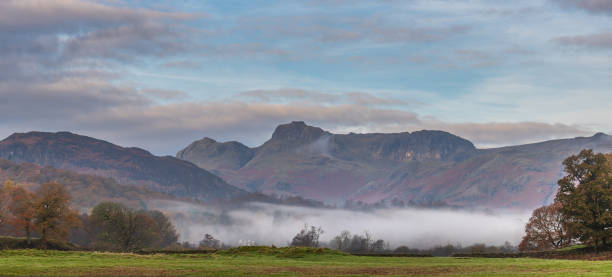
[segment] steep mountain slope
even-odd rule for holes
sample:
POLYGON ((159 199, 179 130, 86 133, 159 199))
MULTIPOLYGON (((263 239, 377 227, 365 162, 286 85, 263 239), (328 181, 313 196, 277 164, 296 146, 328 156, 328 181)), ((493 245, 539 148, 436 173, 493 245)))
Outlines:
POLYGON ((198 141, 179 153, 178 157, 188 159, 200 166, 218 173, 232 184, 253 191, 262 191, 266 193, 289 194, 334 203, 342 201, 366 185, 376 183, 388 182, 395 177, 393 173, 400 167, 417 168, 421 164, 442 164, 463 160, 475 154, 476 150, 470 142, 448 133, 439 131, 423 131, 411 133, 388 134, 350 134, 344 135, 332 134, 321 129, 307 125, 303 122, 291 122, 277 127, 270 140, 259 147, 251 149, 252 158, 247 162, 242 161, 243 165, 232 164, 239 169, 232 169, 222 164, 211 163, 209 153, 196 149, 211 148, 213 143, 219 147, 223 144, 206 140, 198 141), (195 159, 188 157, 200 157, 195 159))
POLYGON ((204 139, 194 142, 177 154, 177 158, 194 162, 204 168, 218 168, 234 170, 238 169, 243 166, 253 157, 254 151, 248 147, 238 142, 231 142, 219 143, 212 139, 208 138, 204 138, 204 139))
POLYGON ((72 170, 81 173, 92 174, 112 178, 121 183, 145 187, 151 190, 170 194, 179 197, 187 197, 214 201, 227 199, 245 192, 228 184, 223 180, 215 175, 189 162, 171 157, 157 157, 144 150, 136 148, 125 148, 100 140, 67 132, 50 133, 40 132, 31 132, 27 133, 17 133, 12 135, 0 142, 0 157, 17 162, 27 162, 52 167, 72 170))
POLYGON ((476 149, 472 143, 464 139, 442 131, 421 131, 410 133, 382 134, 333 134, 300 121, 278 126, 271 139, 260 146, 252 149, 241 144, 241 153, 248 153, 251 158, 228 164, 211 162, 215 159, 227 161, 231 155, 220 154, 213 156, 208 152, 198 150, 202 144, 208 149, 220 147, 224 144, 208 140, 198 141, 179 153, 178 157, 192 161, 199 166, 216 172, 231 184, 253 191, 294 195, 335 203, 347 200, 358 200, 370 203, 385 200, 397 203, 446 203, 450 205, 493 207, 491 208, 516 207, 529 209, 552 201, 556 188, 556 181, 563 175, 561 163, 564 158, 586 148, 602 152, 612 152, 612 138, 604 134, 598 134, 592 137, 549 141, 541 143, 492 149, 476 149))
POLYGON ((64 185, 70 193, 72 197, 71 204, 74 208, 84 211, 103 201, 108 201, 119 202, 134 208, 146 208, 146 202, 153 200, 158 200, 173 199, 172 196, 142 188, 120 184, 111 178, 107 178, 93 175, 79 174, 69 170, 57 169, 49 166, 43 167, 29 163, 18 163, 9 161, 5 159, 0 159, 0 184, 4 184, 5 180, 10 180, 28 189, 33 191, 41 184, 52 182, 57 182, 64 185))
POLYGON ((388 193, 380 194, 381 186, 377 184, 370 184, 351 196, 358 199, 410 199, 430 202, 443 201, 450 204, 492 207, 524 207, 530 209, 553 201, 557 188, 556 181, 563 176, 562 162, 567 156, 578 153, 581 149, 593 149, 599 152, 612 152, 612 138, 603 134, 599 134, 592 137, 548 141, 541 143, 492 149, 479 150, 478 154, 467 160, 447 166, 438 167, 432 174, 420 177, 408 176, 385 187, 393 187, 388 193))

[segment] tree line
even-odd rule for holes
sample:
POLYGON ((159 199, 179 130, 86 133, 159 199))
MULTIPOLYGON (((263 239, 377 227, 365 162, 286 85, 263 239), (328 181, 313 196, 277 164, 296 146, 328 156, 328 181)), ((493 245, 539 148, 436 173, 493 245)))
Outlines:
POLYGON ((82 226, 77 213, 69 208, 70 196, 63 186, 57 183, 48 183, 41 185, 35 193, 30 192, 22 187, 16 185, 13 181, 7 180, 2 188, 0 188, 0 222, 5 229, 11 225, 14 234, 25 235, 29 245, 31 238, 34 234, 40 238, 44 246, 49 239, 63 241, 67 240, 70 229, 82 226))
POLYGON ((531 217, 525 227, 525 234, 519 246, 519 251, 537 251, 561 248, 580 243, 592 245, 596 251, 608 247, 612 239, 612 155, 605 155, 601 153, 595 153, 591 150, 582 150, 579 154, 570 156, 563 161, 565 175, 558 183, 558 191, 555 198, 554 203, 534 210, 531 217))
POLYGON ((346 230, 334 237, 328 242, 319 241, 320 235, 324 233, 321 227, 310 226, 305 224, 297 234, 292 239, 290 246, 301 247, 324 247, 348 253, 357 254, 408 254, 421 255, 444 256, 450 256, 454 254, 474 254, 497 253, 517 253, 517 247, 507 242, 501 246, 486 245, 481 243, 470 245, 465 247, 460 244, 453 245, 451 244, 434 246, 427 249, 422 249, 410 248, 406 246, 399 246, 394 249, 391 248, 389 243, 381 239, 374 238, 372 234, 366 231, 362 235, 358 234, 351 234, 351 232, 346 230))
POLYGON ((178 235, 175 228, 167 215, 159 211, 151 210, 135 210, 118 203, 108 202, 99 203, 92 209, 90 214, 79 214, 70 207, 71 196, 62 184, 53 182, 42 184, 36 191, 31 192, 9 180, 0 189, 0 231, 5 235, 24 236, 29 246, 33 237, 40 239, 43 248, 49 240, 74 243, 84 248, 98 250, 131 251, 147 248, 164 248, 177 245, 178 235))

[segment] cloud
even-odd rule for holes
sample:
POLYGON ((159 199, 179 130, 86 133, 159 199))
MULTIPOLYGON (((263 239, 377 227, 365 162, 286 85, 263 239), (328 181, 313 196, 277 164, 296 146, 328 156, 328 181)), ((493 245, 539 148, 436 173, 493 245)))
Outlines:
MULTIPOLYGON (((479 123, 471 123, 467 120, 457 123, 424 116, 438 99, 430 100, 427 104, 411 99, 412 92, 396 88, 421 87, 433 80, 421 76, 436 76, 436 81, 464 77, 435 72, 403 67, 405 60, 415 63, 436 63, 441 55, 458 64, 477 66, 494 66, 502 55, 498 48, 453 47, 448 53, 442 45, 432 44, 472 33, 474 26, 471 21, 455 20, 457 16, 439 4, 428 1, 416 3, 436 17, 426 19, 416 14, 406 17, 403 10, 386 15, 369 10, 366 3, 349 12, 326 12, 321 9, 307 9, 298 15, 278 13, 259 15, 213 16, 195 24, 190 20, 200 20, 203 15, 132 7, 121 1, 58 0, 54 1, 6 0, 0 10, 0 108, 1 131, 6 135, 16 131, 43 130, 50 131, 69 130, 107 139, 123 145, 145 147, 157 153, 170 154, 195 139, 206 135, 220 139, 233 139, 256 145, 266 140, 276 125, 300 119, 335 132, 388 132, 439 129, 452 131, 483 145, 525 142, 588 132, 586 128, 576 125, 547 124, 542 117, 533 120, 515 119, 518 123, 508 123, 501 119, 480 119, 479 123), (160 86, 157 76, 172 75, 180 77, 176 69, 194 69, 193 76, 206 76, 205 87, 181 86, 193 80, 177 78, 177 87, 169 81, 160 86), (274 63, 279 68, 259 74, 243 74, 242 64, 248 70, 259 71, 271 57, 291 63, 274 63), (161 69, 148 76, 130 73, 133 69, 161 64, 161 69), (373 93, 359 87, 386 86, 388 79, 394 93, 373 93), (282 72, 299 72, 305 60, 308 73, 296 73, 277 85, 266 82, 282 79, 282 72), (206 98, 190 99, 182 91, 192 94, 203 91, 206 98), (364 59, 363 68, 352 68, 359 59, 364 59), (223 63, 208 63, 210 58, 219 58, 223 63), (305 87, 309 89, 292 88, 270 89, 285 86, 305 87), (232 87, 221 92, 215 90, 224 86, 232 87), (321 68, 321 60, 332 66, 321 68), (329 80, 346 78, 346 83, 329 80), (346 67, 346 60, 351 60, 351 68, 346 67), (370 64, 382 65, 374 70, 370 64), (417 48, 421 42, 427 49, 417 48), (395 75, 403 75, 398 83, 395 75), (237 76, 248 76, 249 81, 237 76)), ((475 110, 486 105, 469 105, 493 97, 492 103, 507 102, 507 98, 500 99, 488 91, 447 106, 460 107, 466 105, 475 110)), ((540 88, 521 87, 513 80, 500 84, 491 84, 495 89, 526 90, 535 95, 540 88)), ((549 106, 559 107, 566 103, 548 99, 549 106)), ((525 94, 511 95, 510 99, 522 99, 525 94)), ((531 101, 540 108, 545 101, 531 101)), ((590 118, 606 118, 598 113, 590 118)), ((583 43, 586 38, 571 40, 583 43)))
POLYGON ((153 20, 181 20, 193 18, 194 14, 167 12, 143 9, 111 6, 92 1, 80 0, 56 0, 52 1, 40 0, 4 0, 0 12, 0 30, 19 32, 68 32, 87 31, 88 29, 121 25, 126 23, 135 23, 153 20))
POLYGON ((366 93, 340 93, 334 94, 296 89, 266 90, 254 90, 240 94, 250 99, 225 99, 213 101, 176 101, 168 103, 157 103, 150 98, 178 100, 185 94, 180 92, 155 89, 139 90, 127 87, 110 86, 105 82, 95 83, 74 79, 57 81, 51 85, 20 86, 12 87, 5 85, 0 88, 0 94, 9 101, 1 107, 0 118, 4 118, 7 125, 43 126, 46 130, 79 130, 89 135, 103 137, 125 146, 140 146, 158 153, 170 154, 194 140, 203 136, 213 137, 220 140, 237 140, 252 146, 257 146, 267 140, 277 125, 295 120, 300 120, 336 133, 359 132, 402 132, 426 129, 445 130, 471 140, 479 146, 496 146, 532 142, 550 139, 589 134, 589 130, 577 126, 531 122, 506 123, 502 122, 478 123, 454 123, 441 121, 430 117, 423 117, 402 105, 394 106, 393 99, 374 96, 366 93))
POLYGON ((185 25, 180 22, 196 16, 192 14, 156 11, 152 10, 105 5, 97 2, 78 0, 39 1, 35 0, 9 0, 3 2, 0 11, 0 39, 3 43, 0 47, 0 75, 4 76, 9 75, 13 78, 23 76, 27 79, 32 75, 36 77, 68 70, 74 71, 89 67, 101 68, 103 64, 109 64, 111 57, 122 62, 144 56, 161 56, 185 50, 193 45, 185 33, 185 25))
POLYGON ((198 69, 202 66, 198 63, 193 61, 187 60, 175 60, 177 61, 173 61, 165 62, 161 65, 168 68, 189 69, 198 69))
POLYGON ((418 122, 418 116, 412 112, 377 108, 366 108, 362 106, 345 104, 328 106, 322 105, 293 104, 255 103, 225 100, 227 101, 210 101, 134 107, 116 108, 85 116, 76 118, 79 126, 95 126, 96 130, 110 132, 144 140, 153 140, 166 143, 166 147, 176 150, 184 144, 188 143, 187 139, 173 145, 167 144, 171 140, 183 139, 188 136, 195 138, 205 135, 223 139, 233 139, 240 140, 253 146, 261 143, 270 136, 276 125, 294 120, 304 120, 325 128, 330 128, 340 126, 356 126, 382 124, 394 121, 411 122, 418 122))
POLYGON ((424 249, 439 245, 454 244, 471 245, 477 243, 485 243, 489 245, 501 245, 508 241, 515 245, 519 243, 524 231, 524 225, 529 216, 528 213, 512 211, 500 211, 496 214, 477 212, 421 209, 386 209, 369 212, 361 212, 338 209, 320 209, 253 203, 243 208, 226 211, 224 221, 220 223, 220 213, 205 207, 167 201, 155 201, 147 204, 152 208, 165 210, 171 212, 182 240, 198 243, 207 232, 229 245, 239 245, 241 241, 253 241, 257 244, 286 246, 305 223, 320 227, 325 231, 320 238, 321 242, 327 243, 335 236, 346 229, 354 234, 363 234, 366 230, 377 239, 383 239, 395 248, 402 245, 424 249))
POLYGON ((458 67, 463 67, 467 66, 474 67, 489 67, 496 66, 500 65, 503 60, 499 56, 489 52, 481 50, 471 49, 458 49, 454 51, 454 52, 447 66, 458 67))
POLYGON ((146 55, 150 55, 158 57, 179 53, 188 50, 192 45, 187 38, 183 36, 179 30, 175 27, 170 27, 164 24, 149 22, 144 22, 140 24, 109 27, 69 38, 65 41, 64 50, 67 55, 71 56, 91 58, 112 58, 124 60, 146 55))
POLYGON ((598 14, 598 13, 603 14, 612 14, 612 1, 606 0, 551 0, 554 2, 566 8, 581 9, 591 13, 598 14))
POLYGON ((291 88, 283 88, 285 89, 267 90, 256 90, 246 91, 239 94, 240 96, 251 100, 267 102, 283 103, 287 102, 292 103, 296 102, 323 105, 332 104, 350 104, 373 107, 376 106, 408 106, 422 103, 415 101, 411 103, 405 100, 393 98, 375 96, 373 94, 361 92, 351 92, 331 93, 291 88))
POLYGON ((592 135, 593 132, 582 127, 563 124, 559 123, 553 124, 538 122, 519 122, 515 123, 501 122, 492 122, 488 123, 433 123, 428 126, 448 131, 462 137, 468 138, 482 147, 494 147, 507 145, 529 143, 553 139, 572 137, 583 135, 592 135))
POLYGON ((368 42, 380 44, 411 43, 418 43, 440 41, 469 32, 471 28, 466 25, 421 26, 418 22, 409 22, 409 24, 402 24, 392 21, 385 17, 376 15, 360 18, 352 16, 327 16, 323 14, 309 14, 305 15, 252 17, 240 19, 240 31, 253 31, 255 35, 265 38, 277 38, 281 36, 287 40, 293 40, 306 41, 317 44, 323 43, 327 44, 368 42))
POLYGON ((141 91, 143 94, 152 96, 152 97, 164 100, 175 100, 188 98, 189 96, 188 94, 182 91, 175 90, 153 89, 146 89, 141 91))
POLYGON ((32 80, 28 83, 7 81, 0 83, 0 96, 3 100, 0 104, 1 117, 5 124, 20 124, 24 122, 38 122, 42 121, 59 123, 63 121, 70 124, 70 118, 81 115, 126 106, 140 106, 147 105, 149 100, 142 96, 136 91, 127 87, 109 85, 107 81, 93 76, 64 76, 58 79, 40 81, 32 80))
POLYGON ((572 36, 565 36, 554 39, 556 43, 567 46, 575 46, 593 49, 612 49, 612 33, 599 33, 597 34, 584 35, 572 36))
POLYGON ((367 41, 381 43, 409 43, 430 42, 444 40, 452 36, 465 33, 471 29, 466 26, 453 26, 438 28, 424 27, 386 26, 380 23, 374 22, 370 24, 357 25, 355 30, 348 31, 340 29, 329 29, 321 36, 320 40, 324 42, 367 41))

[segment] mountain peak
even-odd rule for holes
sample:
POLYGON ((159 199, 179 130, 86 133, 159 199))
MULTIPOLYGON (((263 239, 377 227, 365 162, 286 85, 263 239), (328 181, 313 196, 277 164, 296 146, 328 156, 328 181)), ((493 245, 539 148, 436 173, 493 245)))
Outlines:
POLYGON ((593 138, 597 138, 608 137, 608 135, 602 132, 599 132, 595 134, 594 133, 593 138))
POLYGON ((295 141, 310 141, 318 138, 324 135, 329 133, 320 128, 307 125, 304 121, 292 121, 291 123, 279 125, 275 130, 272 136, 272 140, 295 141))
POLYGON ((206 137, 194 142, 176 154, 177 158, 191 161, 202 168, 211 170, 230 169, 234 170, 240 168, 250 160, 253 156, 253 150, 245 145, 236 141, 220 142, 210 138, 206 137))
POLYGON ((201 199, 226 199, 241 192, 213 174, 191 163, 171 157, 158 157, 143 149, 132 147, 125 148, 103 140, 66 132, 30 132, 26 133, 17 133, 4 140, 0 141, 0 157, 16 162, 25 162, 34 163, 39 165, 72 170, 78 172, 103 176, 112 178, 121 183, 138 186, 146 186, 153 190, 172 194, 179 197, 191 197, 201 199))
POLYGON ((200 143, 208 144, 212 144, 217 143, 217 141, 213 139, 208 137, 205 137, 198 141, 200 143))
POLYGON ((14 133, 5 139, 0 141, 0 145, 6 145, 14 143, 18 143, 26 145, 34 145, 40 143, 46 144, 51 143, 68 143, 77 144, 98 143, 111 145, 111 144, 101 140, 86 136, 80 135, 65 131, 55 132, 51 132, 29 131, 31 132, 19 133, 14 133))

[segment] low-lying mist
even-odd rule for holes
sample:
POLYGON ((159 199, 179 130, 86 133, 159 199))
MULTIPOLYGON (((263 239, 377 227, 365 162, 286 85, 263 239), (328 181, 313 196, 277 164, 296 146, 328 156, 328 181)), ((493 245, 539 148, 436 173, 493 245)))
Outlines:
POLYGON ((492 213, 451 210, 405 208, 401 209, 381 209, 367 212, 338 209, 309 208, 256 203, 245 204, 242 208, 222 211, 203 206, 170 201, 155 201, 148 204, 152 208, 165 210, 172 214, 172 219, 181 236, 179 240, 197 243, 208 233, 228 245, 240 245, 249 244, 287 246, 297 232, 306 224, 323 227, 324 232, 319 240, 326 243, 345 229, 357 235, 367 231, 377 239, 382 239, 389 243, 392 248, 402 245, 424 249, 439 245, 454 244, 469 245, 477 243, 484 243, 488 245, 502 245, 507 241, 516 246, 524 233, 524 226, 530 214, 504 211, 492 213))

